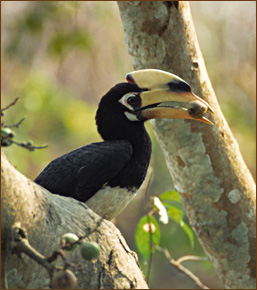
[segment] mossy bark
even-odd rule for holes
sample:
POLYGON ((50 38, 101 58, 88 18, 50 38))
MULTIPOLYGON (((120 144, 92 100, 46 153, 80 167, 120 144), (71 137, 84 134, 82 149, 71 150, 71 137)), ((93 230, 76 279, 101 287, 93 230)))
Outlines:
POLYGON ((190 222, 219 276, 228 288, 252 289, 256 287, 255 281, 256 243, 256 217, 255 196, 256 190, 254 181, 242 157, 237 143, 221 111, 209 79, 197 39, 188 2, 184 1, 125 1, 118 3, 124 27, 126 45, 135 69, 153 68, 171 72, 181 77, 191 85, 193 92, 208 102, 215 111, 213 115, 209 116, 215 125, 213 126, 190 120, 156 120, 152 122, 157 138, 163 150, 169 170, 176 188, 180 194, 190 222))
MULTIPOLYGON (((47 270, 24 254, 20 257, 12 254, 13 246, 12 225, 17 224, 27 231, 29 242, 38 252, 47 257, 60 247, 60 237, 67 232, 71 232, 79 236, 83 236, 93 230, 100 218, 84 204, 71 198, 59 196, 49 192, 28 179, 16 170, 8 161, 3 153, 1 165, 2 170, 1 183, 2 200, 1 204, 2 256, 2 289, 8 285, 9 289, 36 289, 49 288, 50 280, 47 270)), ((148 287, 138 264, 136 254, 130 250, 121 234, 111 221, 104 220, 96 231, 89 236, 87 240, 97 242, 101 249, 99 258, 92 261, 86 261, 80 253, 79 247, 71 252, 66 252, 66 258, 75 265, 80 265, 80 269, 70 268, 78 278, 77 289, 119 289, 144 288, 148 287)), ((63 265, 62 260, 58 259, 54 264, 63 265)))

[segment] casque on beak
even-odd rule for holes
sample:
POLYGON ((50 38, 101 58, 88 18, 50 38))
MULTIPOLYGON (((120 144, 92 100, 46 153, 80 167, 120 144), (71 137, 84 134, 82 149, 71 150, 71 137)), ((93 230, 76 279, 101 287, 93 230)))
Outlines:
POLYGON ((141 102, 140 111, 144 118, 149 119, 167 118, 172 119, 192 119, 204 122, 213 125, 213 123, 205 117, 203 115, 209 111, 213 113, 215 112, 208 103, 194 94, 191 90, 190 86, 183 80, 177 76, 173 74, 159 70, 151 69, 143 69, 145 70, 140 70, 129 73, 126 77, 127 81, 136 85, 144 91, 140 94, 141 102))

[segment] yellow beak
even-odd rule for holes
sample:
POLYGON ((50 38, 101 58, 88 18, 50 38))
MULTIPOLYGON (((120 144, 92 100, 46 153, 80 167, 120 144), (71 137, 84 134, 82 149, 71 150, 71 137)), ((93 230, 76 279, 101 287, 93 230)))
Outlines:
POLYGON ((167 118, 172 119, 192 119, 204 122, 213 125, 213 123, 205 117, 203 115, 209 111, 213 113, 215 112, 208 103, 194 94, 192 92, 190 87, 185 81, 173 74, 159 70, 148 69, 128 73, 126 77, 129 82, 135 84, 144 91, 140 94, 141 100, 141 108, 139 109, 144 118, 149 119, 167 118))

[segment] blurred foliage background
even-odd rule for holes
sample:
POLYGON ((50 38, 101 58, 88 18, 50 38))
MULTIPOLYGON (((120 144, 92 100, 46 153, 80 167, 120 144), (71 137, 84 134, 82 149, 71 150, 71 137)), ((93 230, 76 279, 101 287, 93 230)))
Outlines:
MULTIPOLYGON (((2 25, 1 67, 2 93, 2 108, 18 97, 20 98, 17 104, 8 111, 2 120, 6 125, 17 123, 23 116, 27 117, 19 129, 15 129, 17 141, 33 140, 36 146, 48 144, 48 148, 31 152, 15 145, 2 149, 13 165, 26 176, 33 180, 52 159, 83 145, 100 140, 96 129, 94 117, 99 99, 116 83, 124 81, 126 73, 133 70, 124 41, 123 28, 116 1, 1 1, 2 25)), ((240 147, 243 156, 255 179, 256 172, 256 85, 256 1, 190 1, 194 21, 200 44, 207 68, 223 112, 240 147)), ((171 267, 161 254, 155 253, 150 279, 150 288, 189 289, 197 288, 191 280, 171 267)), ((175 258, 188 254, 205 255, 199 243, 195 237, 195 245, 192 249, 186 235, 174 222, 161 227, 161 245, 169 248, 175 258)), ((174 188, 161 151, 149 124, 147 126, 153 140, 152 173, 151 184, 146 195, 156 195, 174 188)), ((146 213, 143 191, 119 217, 116 224, 126 239, 131 249, 135 251, 134 234, 136 225, 141 216, 146 213)), ((218 289, 223 287, 210 263, 206 262, 189 262, 185 264, 209 287, 218 289)), ((140 258, 142 269, 147 273, 147 266, 140 258)))

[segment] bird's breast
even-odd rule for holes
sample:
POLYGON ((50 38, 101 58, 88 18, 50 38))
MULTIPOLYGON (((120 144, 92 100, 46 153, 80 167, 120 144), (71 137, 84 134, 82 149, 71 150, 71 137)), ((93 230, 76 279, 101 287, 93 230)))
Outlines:
POLYGON ((125 209, 130 202, 133 197, 134 197, 137 190, 136 188, 131 190, 125 188, 121 188, 117 186, 115 187, 107 186, 97 191, 87 202, 86 200, 86 205, 99 215, 107 220, 111 220, 116 217, 119 213, 125 209))

